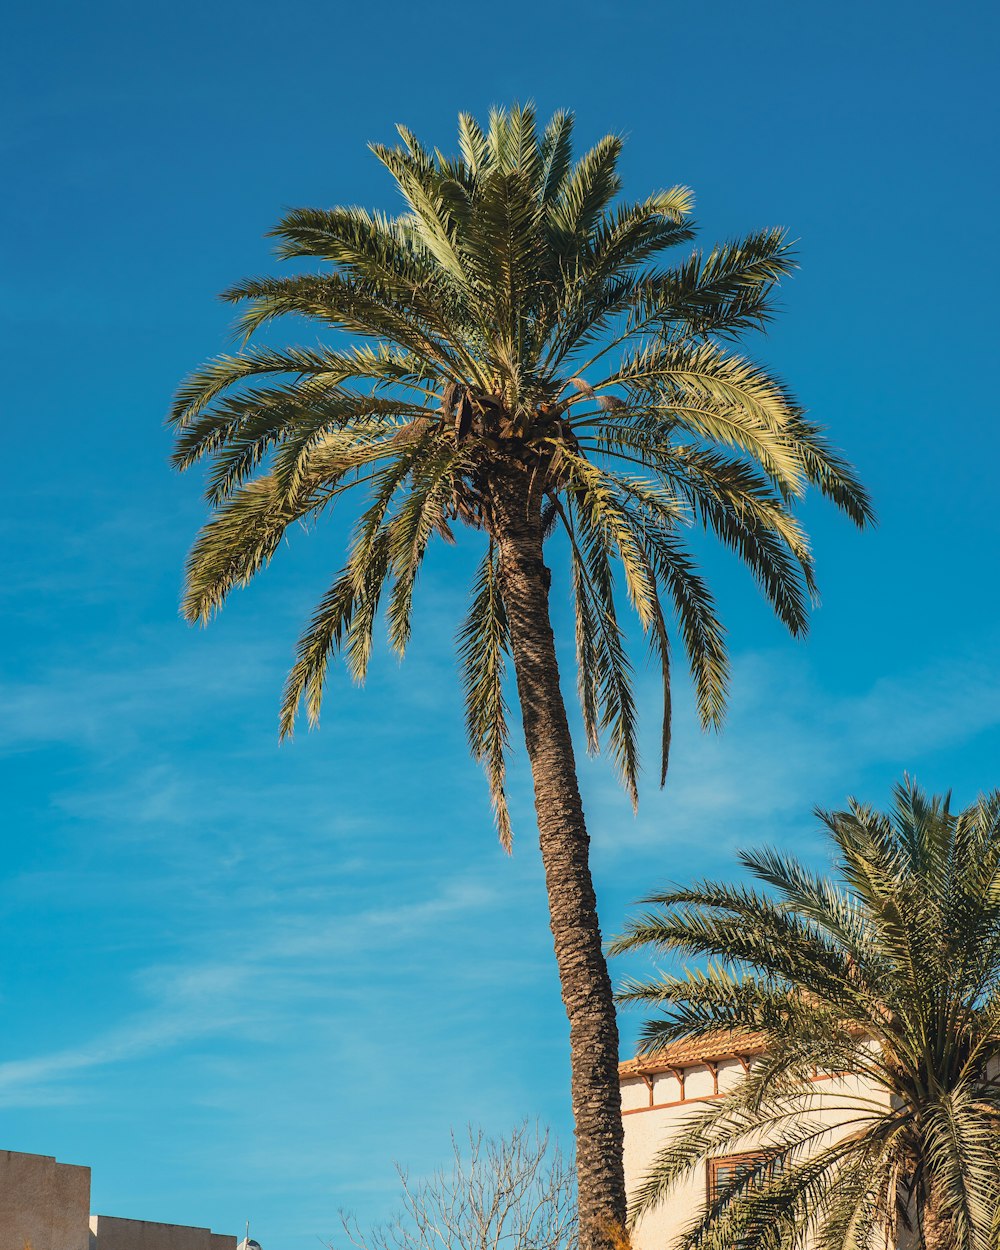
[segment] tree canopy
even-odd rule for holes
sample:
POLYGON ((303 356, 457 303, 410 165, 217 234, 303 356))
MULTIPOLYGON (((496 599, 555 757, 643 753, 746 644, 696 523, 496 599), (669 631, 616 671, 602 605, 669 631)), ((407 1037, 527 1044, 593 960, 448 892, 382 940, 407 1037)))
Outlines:
POLYGON ((355 679, 364 679, 383 596, 390 643, 402 655, 410 638, 413 589, 431 539, 450 539, 456 523, 487 531, 488 542, 460 638, 471 748, 487 769, 502 839, 511 839, 503 784, 508 734, 503 677, 509 642, 495 551, 494 500, 512 466, 528 475, 542 502, 546 532, 561 528, 567 540, 575 608, 579 690, 589 748, 605 740, 633 802, 639 768, 631 662, 619 621, 618 575, 662 670, 665 702, 661 773, 665 773, 669 743, 671 609, 690 664, 700 717, 707 726, 722 722, 728 676, 724 630, 684 533, 693 523, 711 531, 748 566, 782 622, 795 634, 804 631, 815 585, 813 559, 792 505, 812 483, 860 526, 872 520, 871 506, 855 474, 777 377, 736 350, 733 343, 771 317, 776 286, 795 263, 783 230, 764 229, 664 266, 660 255, 693 239, 693 194, 681 186, 618 205, 621 138, 610 134, 574 162, 571 114, 557 113, 540 134, 532 107, 493 111, 485 131, 467 114, 459 117, 459 156, 429 152, 402 126, 400 146, 371 145, 404 199, 398 217, 353 207, 290 210, 274 229, 280 258, 319 260, 322 272, 245 280, 224 293, 241 310, 238 325, 246 340, 280 317, 298 318, 344 337, 341 346, 253 346, 210 360, 182 385, 173 408, 177 468, 210 461, 207 497, 214 511, 189 557, 184 613, 203 622, 269 562, 291 525, 327 514, 346 497, 362 502, 345 566, 332 582, 300 640, 282 704, 281 732, 289 734, 302 702, 312 723, 319 715, 330 655, 343 650, 355 679))

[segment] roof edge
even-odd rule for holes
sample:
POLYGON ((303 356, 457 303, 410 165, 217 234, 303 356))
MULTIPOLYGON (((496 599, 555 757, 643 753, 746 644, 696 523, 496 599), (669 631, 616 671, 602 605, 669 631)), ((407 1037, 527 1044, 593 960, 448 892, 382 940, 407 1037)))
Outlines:
POLYGON ((680 1040, 647 1055, 639 1055, 618 1064, 619 1078, 638 1077, 666 1072, 679 1068, 696 1066, 728 1059, 738 1059, 761 1054, 765 1048, 765 1037, 761 1034, 724 1032, 713 1036, 680 1040))

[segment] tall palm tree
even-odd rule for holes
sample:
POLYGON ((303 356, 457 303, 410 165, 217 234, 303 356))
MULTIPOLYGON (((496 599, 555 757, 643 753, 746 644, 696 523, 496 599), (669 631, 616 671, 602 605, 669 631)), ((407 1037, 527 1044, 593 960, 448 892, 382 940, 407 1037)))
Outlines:
POLYGON ((692 1250, 720 1250, 744 1243, 770 1250, 812 1245, 818 1250, 880 1250, 910 1229, 925 1250, 996 1250, 1000 1242, 1000 790, 955 814, 947 797, 928 797, 908 780, 895 789, 892 809, 884 814, 851 801, 849 810, 820 815, 833 842, 837 871, 833 878, 816 875, 796 860, 768 850, 740 855, 743 865, 768 891, 708 882, 649 897, 652 910, 632 918, 615 952, 639 949, 709 957, 706 969, 628 984, 620 998, 663 1011, 644 1026, 643 1047, 653 1051, 671 1040, 728 1030, 751 1032, 763 1055, 728 1095, 711 1105, 663 1148, 632 1200, 635 1217, 661 1202, 694 1164, 758 1143, 757 1163, 723 1185, 716 1201, 679 1244, 692 1250), (818 1072, 862 1077, 822 1097, 810 1079, 818 1072), (838 1113, 844 1131, 831 1137, 817 1113, 821 1106, 838 1113))
POLYGON ((693 521, 712 531, 748 565, 782 621, 796 635, 806 628, 814 565, 791 505, 813 483, 861 527, 871 519, 869 502, 853 474, 778 380, 725 346, 768 320, 775 284, 793 265, 782 231, 766 230, 665 268, 653 263, 664 250, 692 239, 691 194, 679 187, 618 207, 620 138, 607 136, 574 164, 571 115, 558 112, 539 135, 531 107, 492 112, 487 130, 461 115, 457 159, 429 152, 402 126, 400 147, 372 146, 405 201, 398 217, 351 208, 291 210, 274 230, 281 258, 318 258, 320 272, 249 280, 228 290, 246 336, 289 314, 347 336, 339 345, 312 347, 249 346, 211 360, 182 386, 173 411, 178 469, 209 460, 208 499, 214 511, 190 553, 183 610, 191 621, 204 621, 269 561, 292 522, 325 514, 345 495, 360 507, 347 558, 305 628, 284 694, 280 732, 289 735, 303 701, 311 724, 317 721, 330 657, 342 651, 356 680, 364 678, 383 592, 389 640, 400 655, 407 645, 416 577, 432 538, 451 540, 456 523, 482 534, 484 551, 460 637, 471 753, 486 766, 501 841, 509 848, 512 836, 504 789, 508 742, 505 659, 512 656, 534 792, 557 960, 570 1031, 583 1245, 599 1245, 625 1213, 617 1082, 617 1030, 588 861, 588 841, 549 613, 549 576, 542 545, 554 530, 564 534, 575 605, 579 689, 588 749, 605 740, 634 803, 639 769, 631 672, 619 616, 618 572, 662 670, 665 710, 661 769, 666 768, 671 718, 667 600, 676 614, 704 723, 716 726, 723 712, 728 677, 723 632, 682 532, 693 521))

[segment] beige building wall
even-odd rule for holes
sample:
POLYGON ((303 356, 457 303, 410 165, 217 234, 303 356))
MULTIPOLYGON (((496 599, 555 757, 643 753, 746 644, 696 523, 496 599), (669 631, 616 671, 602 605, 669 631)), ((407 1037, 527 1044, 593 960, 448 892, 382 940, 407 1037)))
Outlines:
POLYGON ((0 1248, 6 1250, 89 1250, 88 1216, 90 1193, 90 1172, 88 1168, 58 1163, 51 1157, 0 1150, 0 1248))
POLYGON ((211 1233, 208 1229, 121 1219, 104 1216, 89 1216, 91 1169, 57 1162, 53 1157, 0 1150, 0 1250, 188 1250, 236 1250, 236 1237, 211 1233))
MULTIPOLYGON (((632 1074, 635 1064, 625 1065, 621 1084, 625 1146, 624 1158, 627 1191, 631 1194, 647 1174, 658 1151, 678 1134, 686 1121, 701 1113, 743 1076, 753 1057, 724 1057, 704 1063, 682 1065, 665 1072, 649 1071, 632 1074)), ((682 1230, 703 1213, 708 1195, 708 1167, 703 1165, 660 1206, 643 1218, 633 1232, 634 1250, 671 1250, 682 1230)), ((853 1076, 815 1080, 809 1093, 808 1117, 829 1128, 816 1144, 817 1150, 837 1138, 851 1112, 844 1109, 854 1096, 872 1097, 875 1093, 869 1085, 853 1076)), ((766 1145, 765 1140, 746 1140, 732 1155, 766 1145)))
POLYGON ((92 1250, 236 1250, 236 1237, 212 1233, 208 1228, 175 1225, 102 1216, 91 1216, 90 1221, 92 1250))

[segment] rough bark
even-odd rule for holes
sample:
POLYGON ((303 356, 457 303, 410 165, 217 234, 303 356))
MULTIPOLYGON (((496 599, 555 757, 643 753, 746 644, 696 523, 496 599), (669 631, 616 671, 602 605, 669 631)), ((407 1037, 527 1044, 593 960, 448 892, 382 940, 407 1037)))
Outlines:
POLYGON ((922 1213, 923 1250, 957 1250, 957 1240, 953 1223, 932 1189, 922 1213))
POLYGON ((581 1250, 598 1250, 616 1243, 625 1224, 626 1206, 623 1166, 623 1134, 618 1077, 618 1034, 612 990, 603 949, 589 862, 589 840, 577 780, 574 752, 562 693, 549 610, 549 574, 543 559, 539 502, 530 498, 527 475, 517 474, 500 497, 493 500, 493 535, 498 548, 502 592, 507 613, 527 750, 531 766, 539 836, 562 997, 570 1026, 572 1103, 575 1127, 581 1250))

